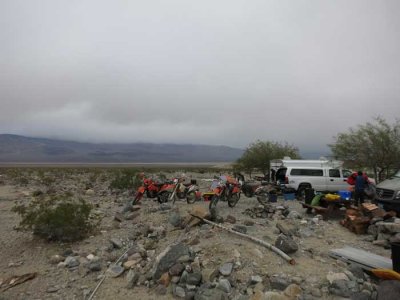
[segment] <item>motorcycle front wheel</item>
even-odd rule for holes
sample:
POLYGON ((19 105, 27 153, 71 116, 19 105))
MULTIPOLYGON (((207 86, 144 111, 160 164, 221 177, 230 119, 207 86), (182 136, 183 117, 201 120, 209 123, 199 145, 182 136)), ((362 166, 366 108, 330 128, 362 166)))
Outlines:
POLYGON ((210 212, 213 209, 215 209, 220 199, 220 197, 216 195, 215 195, 213 196, 212 197, 210 201, 209 208, 210 212))
POLYGON ((228 199, 228 206, 230 207, 234 207, 236 205, 240 198, 238 193, 235 193, 231 195, 228 199))

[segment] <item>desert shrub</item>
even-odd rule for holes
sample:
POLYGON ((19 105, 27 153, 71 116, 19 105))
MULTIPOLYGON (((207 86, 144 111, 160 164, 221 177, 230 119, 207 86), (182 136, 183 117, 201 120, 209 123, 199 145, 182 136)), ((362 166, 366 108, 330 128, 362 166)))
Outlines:
POLYGON ((112 190, 126 190, 134 188, 137 188, 141 183, 137 175, 137 171, 136 170, 128 169, 123 169, 116 172, 113 179, 108 187, 112 190))
POLYGON ((38 197, 43 195, 44 194, 43 191, 39 190, 35 190, 34 192, 33 190, 32 196, 34 197, 38 197))
POLYGON ((17 229, 29 231, 33 230, 33 234, 45 239, 49 240, 69 242, 79 240, 85 237, 93 230, 94 226, 93 221, 90 220, 90 214, 92 206, 81 199, 69 198, 64 196, 41 198, 34 198, 28 205, 18 204, 13 207, 13 211, 20 215, 22 219, 17 229))

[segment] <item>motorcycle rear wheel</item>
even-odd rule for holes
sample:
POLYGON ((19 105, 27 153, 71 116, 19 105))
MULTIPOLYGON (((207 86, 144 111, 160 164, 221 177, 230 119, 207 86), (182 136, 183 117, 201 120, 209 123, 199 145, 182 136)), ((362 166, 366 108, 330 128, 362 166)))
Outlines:
POLYGON ((168 202, 169 198, 171 194, 170 192, 166 191, 161 193, 160 193, 157 198, 158 202, 160 203, 164 203, 168 202))
POLYGON ((187 193, 186 198, 188 204, 192 204, 196 202, 197 198, 196 195, 196 191, 191 191, 187 193))

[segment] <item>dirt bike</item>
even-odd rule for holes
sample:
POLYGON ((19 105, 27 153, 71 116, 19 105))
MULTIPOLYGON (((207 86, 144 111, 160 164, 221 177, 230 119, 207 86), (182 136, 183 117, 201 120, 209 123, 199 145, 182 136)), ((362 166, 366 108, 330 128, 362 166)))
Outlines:
POLYGON ((191 181, 191 183, 183 184, 184 178, 177 178, 169 182, 162 186, 158 194, 157 198, 160 203, 164 203, 172 200, 172 203, 175 203, 176 199, 186 199, 187 203, 191 204, 195 202, 201 198, 201 194, 197 185, 195 181, 191 181))
POLYGON ((215 181, 212 185, 212 189, 213 195, 211 196, 211 200, 209 206, 210 210, 216 207, 219 201, 227 201, 229 207, 234 207, 240 199, 240 195, 241 191, 240 188, 240 184, 235 180, 227 176, 220 176, 220 179, 215 181))
POLYGON ((132 202, 133 205, 137 204, 143 197, 144 194, 146 193, 147 198, 156 198, 160 190, 163 185, 163 183, 156 183, 153 179, 149 178, 143 178, 143 183, 137 190, 135 194, 134 200, 132 202))

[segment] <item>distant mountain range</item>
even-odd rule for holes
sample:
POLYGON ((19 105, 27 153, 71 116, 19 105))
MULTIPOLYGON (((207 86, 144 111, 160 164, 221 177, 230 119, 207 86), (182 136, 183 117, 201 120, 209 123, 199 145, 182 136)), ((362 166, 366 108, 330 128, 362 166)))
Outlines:
POLYGON ((104 143, 100 144, 69 141, 41 138, 34 138, 8 134, 0 134, 0 162, 31 163, 174 163, 185 162, 189 163, 202 162, 232 162, 241 156, 245 150, 226 146, 203 145, 187 144, 162 144, 144 143, 114 144, 104 143))

